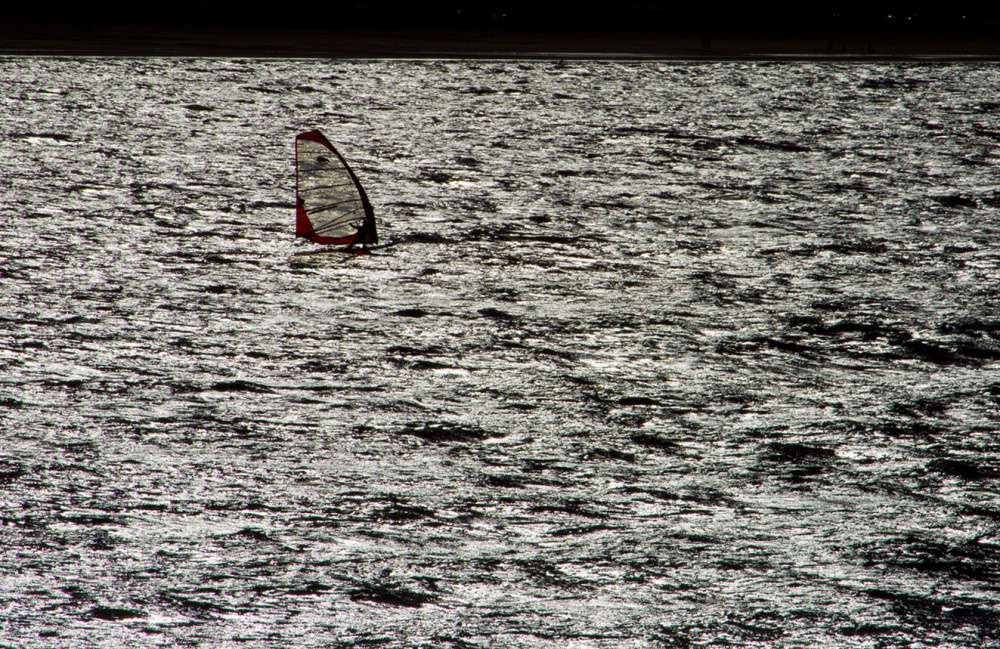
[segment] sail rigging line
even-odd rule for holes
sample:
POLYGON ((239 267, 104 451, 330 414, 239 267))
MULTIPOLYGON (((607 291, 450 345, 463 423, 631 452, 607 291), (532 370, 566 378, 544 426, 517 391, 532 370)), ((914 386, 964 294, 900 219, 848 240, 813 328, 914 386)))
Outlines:
POLYGON ((296 135, 295 144, 296 187, 296 235, 323 244, 335 245, 376 244, 378 239, 373 209, 364 188, 347 162, 320 131, 314 130, 296 135))
MULTIPOLYGON (((356 222, 358 217, 356 213, 353 212, 348 214, 342 215, 332 219, 322 225, 315 228, 314 231, 318 232, 331 231, 349 223, 356 222)), ((318 210, 318 212, 327 211, 325 210, 318 210)))
POLYGON ((341 183, 330 185, 311 187, 312 188, 302 190, 301 194, 302 193, 321 190, 326 189, 331 189, 343 187, 348 186, 352 186, 354 182, 344 182, 346 183, 341 183))
MULTIPOLYGON (((342 205, 355 202, 354 199, 346 199, 348 200, 339 201, 334 203, 312 207, 310 211, 315 213, 316 212, 328 211, 342 205)), ((352 210, 351 212, 352 214, 358 210, 352 210)))

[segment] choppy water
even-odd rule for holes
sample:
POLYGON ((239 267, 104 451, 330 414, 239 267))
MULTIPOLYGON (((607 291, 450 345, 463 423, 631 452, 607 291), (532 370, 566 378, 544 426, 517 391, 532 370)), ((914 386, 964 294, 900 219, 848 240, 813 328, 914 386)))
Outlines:
POLYGON ((0 644, 7 646, 400 647, 995 646, 1000 635, 1000 372, 1000 174, 1000 71, 993 65, 386 61, 4 58, 0 60, 0 543, 0 644), (292 136, 320 127, 352 162, 375 204, 385 249, 367 257, 292 260, 292 136))

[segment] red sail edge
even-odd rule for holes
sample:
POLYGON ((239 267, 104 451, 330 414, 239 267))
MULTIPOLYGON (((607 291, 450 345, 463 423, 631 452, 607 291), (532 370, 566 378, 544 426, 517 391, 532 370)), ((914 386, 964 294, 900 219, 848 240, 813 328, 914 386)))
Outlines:
POLYGON ((378 239, 374 216, 374 212, 367 194, 347 162, 319 130, 313 130, 296 135, 296 141, 302 139, 319 143, 336 155, 344 167, 359 193, 365 213, 365 220, 357 233, 344 237, 329 237, 317 234, 304 208, 303 201, 299 198, 298 175, 298 147, 296 146, 295 158, 296 170, 296 236, 307 238, 317 243, 328 245, 378 244, 378 239))

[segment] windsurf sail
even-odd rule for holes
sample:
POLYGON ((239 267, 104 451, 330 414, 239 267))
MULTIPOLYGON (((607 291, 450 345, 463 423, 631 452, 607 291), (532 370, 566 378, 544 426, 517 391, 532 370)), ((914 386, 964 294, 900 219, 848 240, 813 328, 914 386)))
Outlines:
POLYGON ((373 209, 365 191, 346 161, 320 131, 313 130, 296 136, 295 144, 296 182, 296 235, 323 244, 338 245, 349 244, 376 244, 378 240, 373 209))

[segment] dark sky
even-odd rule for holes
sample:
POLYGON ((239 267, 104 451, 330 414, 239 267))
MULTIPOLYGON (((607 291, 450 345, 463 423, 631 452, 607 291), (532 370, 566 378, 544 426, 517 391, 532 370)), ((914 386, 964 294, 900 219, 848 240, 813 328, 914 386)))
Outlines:
POLYGON ((914 3, 871 2, 854 4, 809 2, 792 9, 757 3, 746 3, 736 9, 726 6, 716 7, 703 2, 642 1, 614 0, 604 5, 558 0, 486 0, 481 2, 452 0, 403 1, 345 0, 187 0, 135 3, 128 7, 119 1, 98 0, 53 10, 50 4, 18 2, 17 8, 6 10, 6 20, 39 20, 47 22, 130 23, 156 23, 269 26, 339 29, 469 29, 559 31, 594 30, 676 32, 715 30, 760 31, 841 31, 972 32, 995 31, 1000 21, 1000 10, 994 6, 974 7, 972 3, 942 3, 937 8, 913 10, 914 3))

